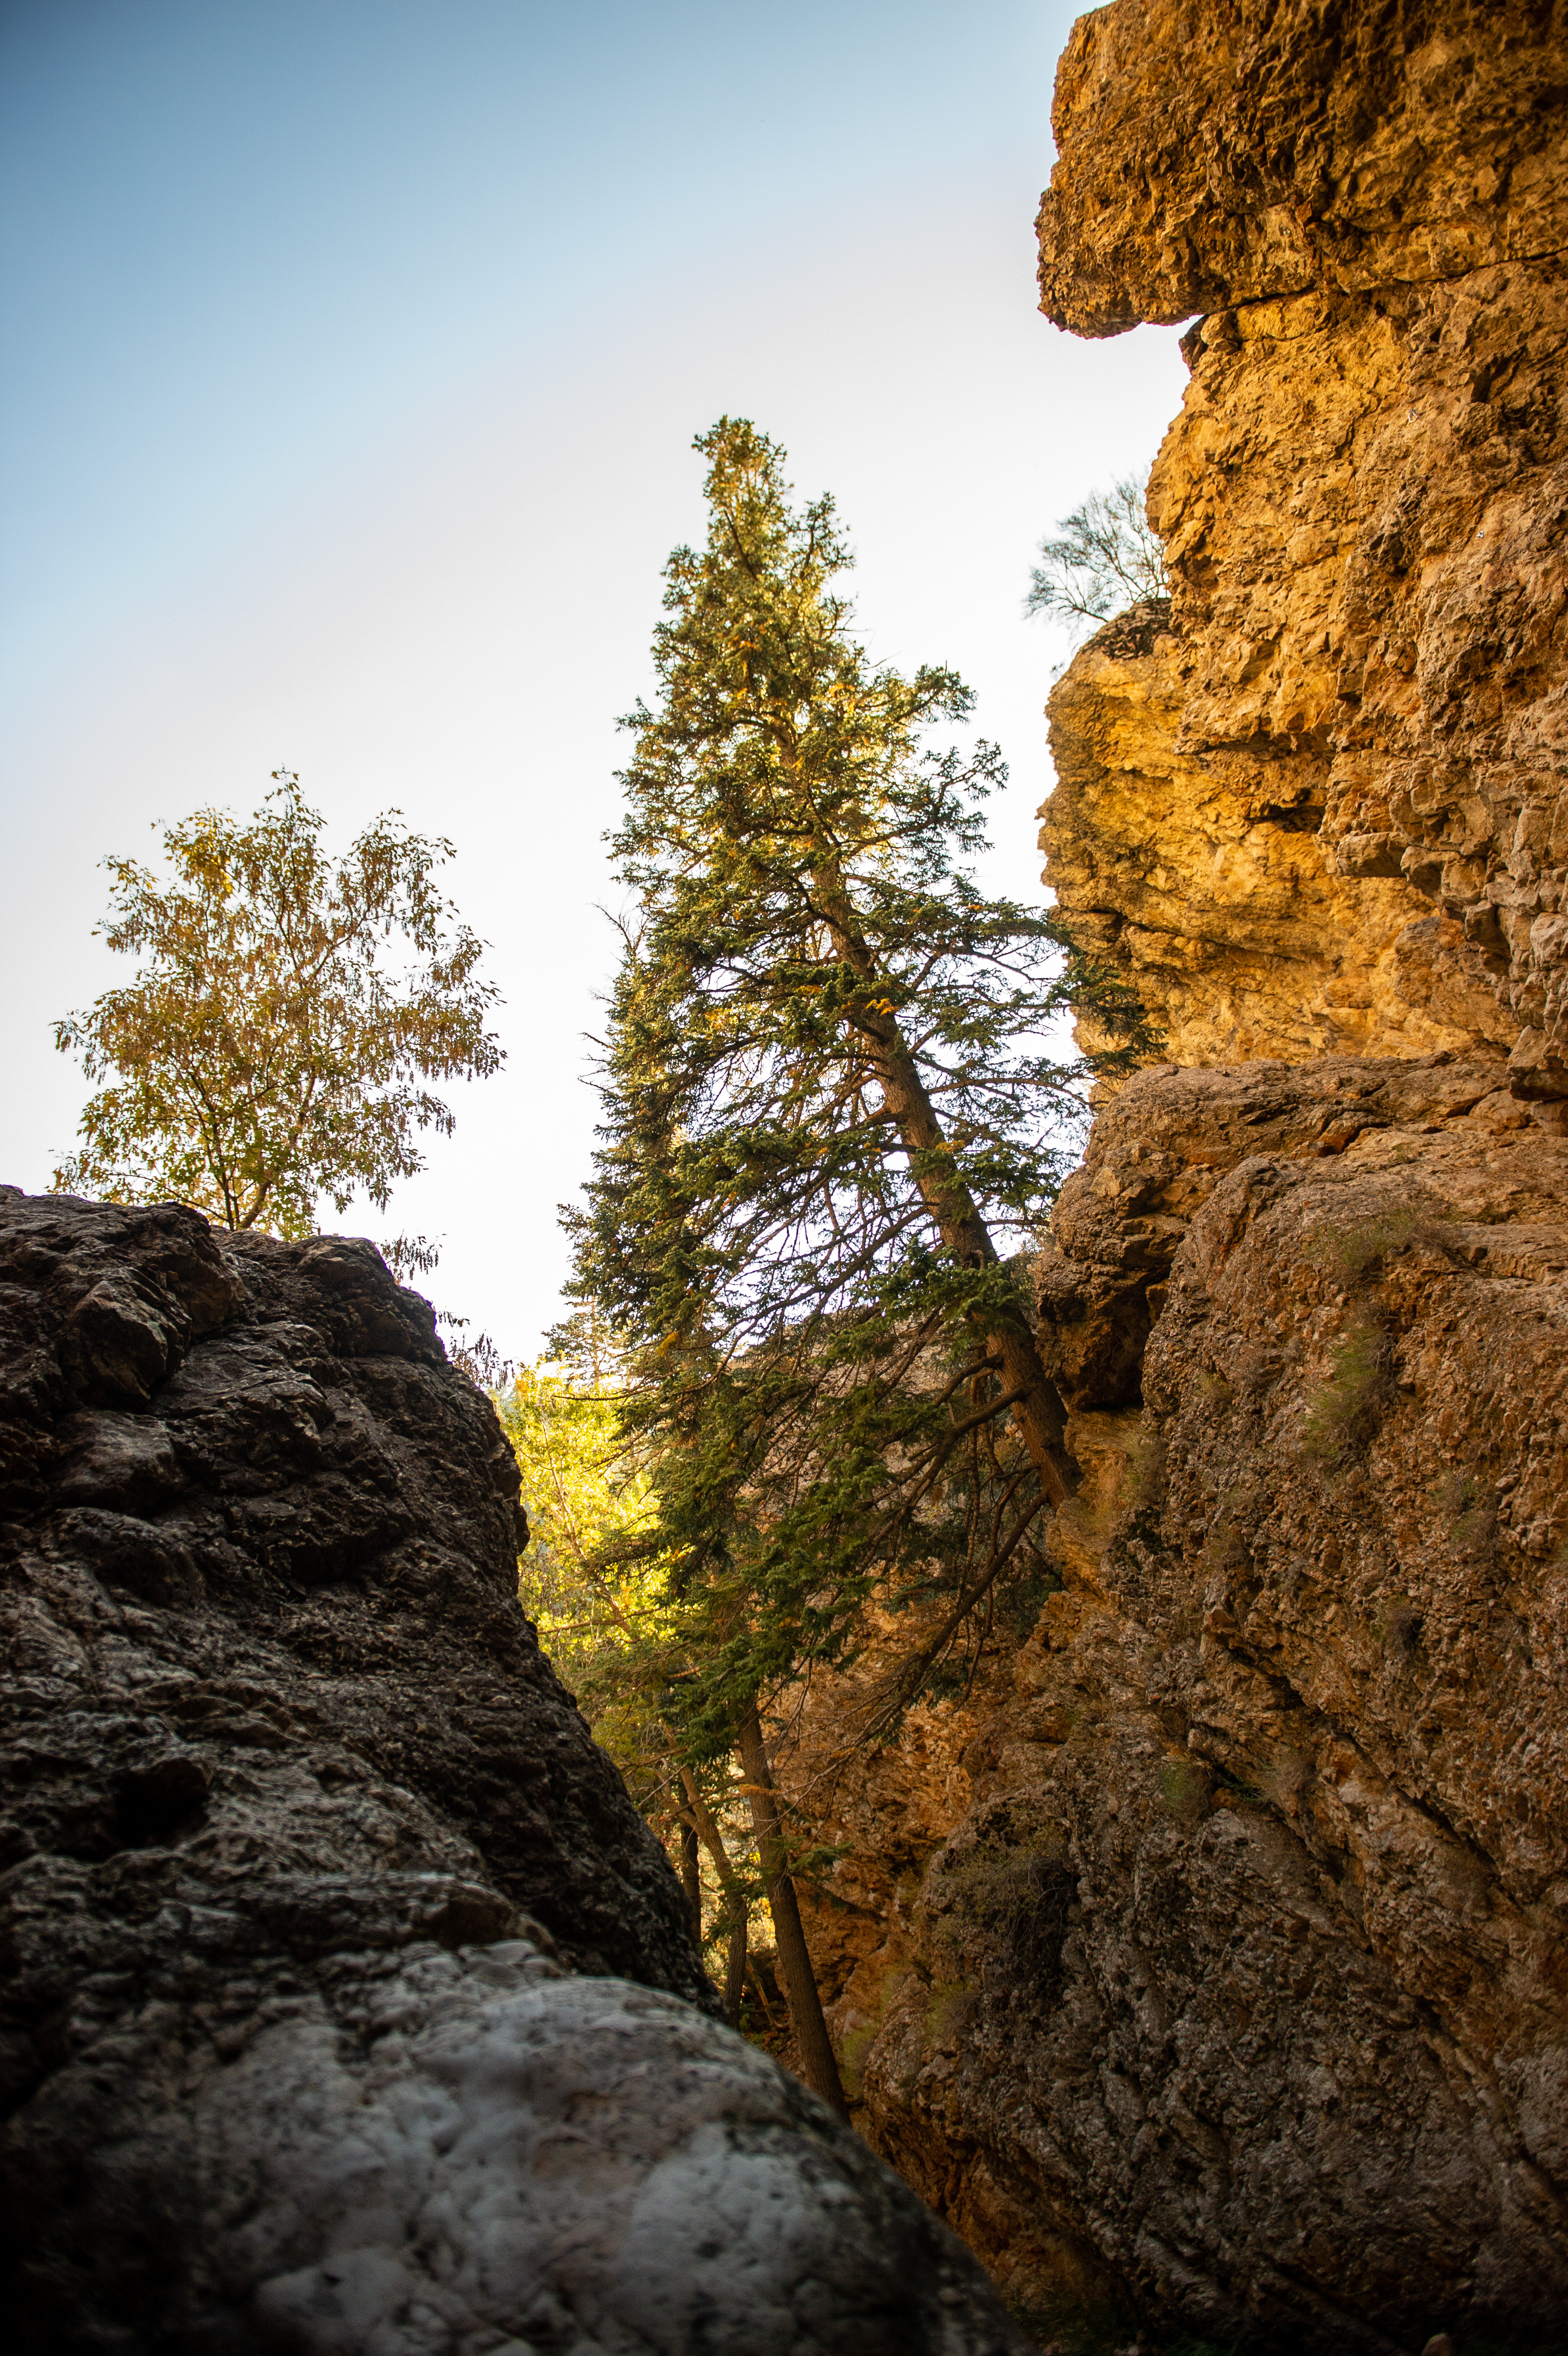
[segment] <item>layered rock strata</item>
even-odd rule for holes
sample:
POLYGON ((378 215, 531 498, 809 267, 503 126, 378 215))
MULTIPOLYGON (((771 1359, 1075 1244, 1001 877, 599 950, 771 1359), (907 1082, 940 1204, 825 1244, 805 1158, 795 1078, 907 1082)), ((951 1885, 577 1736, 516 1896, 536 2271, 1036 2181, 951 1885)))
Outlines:
POLYGON ((368 1244, 216 1236, 188 1209, 115 1210, 0 1191, 0 1646, 5 1726, 0 1814, 0 2159, 7 2344, 32 2352, 437 2356, 435 2351, 880 2351, 975 2356, 1020 2346, 969 2254, 810 2096, 721 2025, 665 1858, 549 1666, 516 1600, 518 1473, 488 1401, 446 1364, 427 1304, 397 1287, 368 1244))
POLYGON ((1088 336, 1203 313, 1184 341, 1192 382, 1151 477, 1149 502, 1174 584, 1171 615, 1083 650, 1052 701, 1059 788, 1044 811, 1049 880, 1088 942, 1134 977, 1180 1060, 1503 1045, 1523 1093, 1568 1094, 1568 800, 1563 790, 1568 627, 1568 404, 1563 149, 1568 49, 1560 6, 1265 5, 1256 0, 1117 0, 1078 24, 1059 71, 1055 120, 1061 158, 1040 215, 1042 305, 1058 323, 1088 336))

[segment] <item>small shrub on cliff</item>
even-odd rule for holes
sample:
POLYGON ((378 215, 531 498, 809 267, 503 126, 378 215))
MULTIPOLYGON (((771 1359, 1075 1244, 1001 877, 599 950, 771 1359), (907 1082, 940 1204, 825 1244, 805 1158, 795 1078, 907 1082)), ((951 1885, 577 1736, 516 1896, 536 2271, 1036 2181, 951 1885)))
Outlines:
POLYGON ((1474 1470, 1454 1470, 1442 1478, 1434 1491, 1435 1501, 1448 1520, 1447 1537, 1449 1545, 1459 1557, 1475 1561, 1484 1560, 1495 1551, 1498 1535, 1498 1497, 1490 1483, 1474 1470))
POLYGON ((859 2098, 865 2069, 870 2051, 887 2021, 891 2007, 910 1978, 912 1965, 900 1961, 890 1966, 881 1977, 873 2015, 845 2035, 840 2049, 840 2062, 851 2100, 859 2098))
POLYGON ((1264 1797, 1283 1807, 1291 1807, 1312 1779, 1313 1767, 1310 1756, 1293 1746, 1287 1745, 1280 1750, 1264 1768, 1259 1775, 1259 1788, 1264 1797))
POLYGON ((1059 1829, 1045 1826, 1009 1843, 986 1842, 937 1870, 928 1901, 937 1913, 936 1937, 950 1949, 980 1933, 1000 1947, 1014 1973, 1038 1989, 1048 1992, 1059 1976, 1061 1946, 1078 1885, 1059 1829))
POLYGON ((1328 1470, 1341 1470, 1367 1445, 1377 1428, 1389 1384, 1389 1346, 1387 1334, 1372 1318, 1364 1316, 1351 1322, 1337 1345, 1328 1376, 1311 1398, 1301 1432, 1302 1451, 1328 1470))
POLYGON ((1431 1240, 1431 1226, 1412 1209, 1403 1207, 1373 1214, 1343 1226, 1325 1224, 1315 1231, 1309 1247, 1313 1258, 1337 1273, 1358 1279, 1382 1261, 1396 1256, 1419 1241, 1431 1240))
POLYGON ((1210 1811, 1212 1784, 1211 1773, 1206 1765, 1185 1752, 1169 1755, 1158 1769, 1157 1784, 1160 1804, 1183 1828, 1191 1831, 1210 1811))
POLYGON ((1374 1619, 1373 1631, 1387 1658, 1397 1666, 1408 1662, 1418 1649, 1423 1625, 1423 1616, 1405 1597, 1396 1595, 1383 1600, 1374 1619))
POLYGON ((451 842, 409 834, 389 811, 361 834, 335 866, 320 850, 321 816, 304 806, 292 773, 276 772, 276 789, 247 826, 210 809, 163 831, 171 883, 125 857, 106 860, 114 888, 103 936, 111 949, 144 958, 134 980, 55 1025, 57 1047, 80 1053, 88 1079, 111 1078, 80 1116, 84 1146, 55 1173, 54 1188, 118 1202, 171 1198, 192 1204, 229 1227, 311 1235, 321 1194, 343 1212, 357 1189, 384 1208, 393 1183, 423 1166, 416 1138, 426 1128, 450 1132, 453 1116, 422 1082, 495 1073, 503 1051, 483 1024, 496 991, 476 978, 483 946, 431 885, 432 870, 453 853, 451 842), (406 952, 401 969, 389 958, 394 941, 406 952))

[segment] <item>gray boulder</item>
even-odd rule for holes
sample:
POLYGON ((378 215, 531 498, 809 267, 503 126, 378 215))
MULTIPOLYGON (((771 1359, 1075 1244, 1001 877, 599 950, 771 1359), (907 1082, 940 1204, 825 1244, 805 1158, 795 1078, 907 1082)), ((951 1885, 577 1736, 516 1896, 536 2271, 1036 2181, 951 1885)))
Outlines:
POLYGON ((922 2351, 945 2356, 1022 2349, 976 2261, 849 2131, 720 2022, 667 1860, 544 1658, 515 1597, 518 1474, 488 1401, 446 1364, 429 1311, 362 1242, 219 1237, 187 1208, 121 1209, 0 1191, 0 2164, 5 2307, 13 2347, 95 2356, 438 2356, 922 2351))

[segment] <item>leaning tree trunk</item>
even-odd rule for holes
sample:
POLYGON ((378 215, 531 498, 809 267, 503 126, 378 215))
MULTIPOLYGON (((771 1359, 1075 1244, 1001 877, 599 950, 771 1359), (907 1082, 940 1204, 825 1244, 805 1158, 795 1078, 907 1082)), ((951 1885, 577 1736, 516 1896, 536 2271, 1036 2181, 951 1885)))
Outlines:
POLYGON ((741 1724, 739 1746, 762 1862, 763 1881, 774 1929, 777 1957, 794 2036, 807 2083, 843 2117, 848 2113, 802 1925, 796 1893, 787 1869, 782 1823, 758 1712, 753 1703, 741 1724))
MULTIPOLYGON (((968 1189, 943 1161, 952 1151, 896 1016, 880 1012, 868 1001, 852 1018, 868 1040, 886 1108, 915 1167, 923 1199, 944 1245, 961 1263, 975 1267, 997 1263, 998 1257, 986 1222, 968 1189)), ((1016 1394, 1012 1411, 1047 1496, 1054 1506, 1062 1505, 1077 1487, 1077 1469, 1066 1447, 1063 1404, 1026 1325, 1012 1323, 985 1338, 999 1364, 1004 1389, 1016 1394)), ((816 880, 837 953, 869 986, 868 1001, 877 982, 875 959, 859 933, 843 881, 825 864, 816 870, 816 880)))
POLYGON ((732 2028, 740 2028, 747 1959, 748 1925, 745 1907, 737 1895, 732 1904, 727 1942, 724 2006, 727 2019, 732 2028))

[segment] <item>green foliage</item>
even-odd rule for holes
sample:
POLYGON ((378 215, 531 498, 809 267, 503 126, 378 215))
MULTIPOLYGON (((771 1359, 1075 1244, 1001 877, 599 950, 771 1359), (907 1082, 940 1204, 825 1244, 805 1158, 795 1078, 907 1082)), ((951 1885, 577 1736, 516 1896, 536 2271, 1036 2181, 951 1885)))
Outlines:
MULTIPOLYGON (((646 1461, 624 1428, 621 1360, 596 1305, 591 1302, 551 1333, 557 1356, 520 1370, 491 1396, 517 1460, 531 1536, 518 1566, 518 1594, 556 1670, 571 1687, 597 1740, 614 1760, 656 1832, 669 1840, 687 1809, 674 1740, 666 1718, 669 1658, 676 1650, 667 1559, 657 1548, 656 1497, 646 1461)), ((759 1926, 763 1889, 747 1807, 720 1764, 703 1777, 705 1802, 726 1858, 722 1884, 707 1852, 699 1859, 709 1966, 722 1979, 724 1946, 736 1909, 759 1926)), ((837 1852, 805 1847, 791 1854, 791 1871, 806 1881, 828 1869, 837 1852)))
POLYGON ((965 1979, 934 1981, 923 2013, 923 2026, 926 2040, 936 2044, 955 2039, 974 2015, 979 2004, 979 1993, 965 1979))
POLYGON ((881 1978, 873 2018, 844 2036, 839 2050, 840 2067, 852 2100, 859 2098, 869 2053, 887 2020, 893 2004, 909 1979, 912 1966, 902 1961, 890 1966, 881 1978))
POLYGON ((1060 1571, 1051 1564, 1031 1560, 1021 1571, 1010 1578, 997 1597, 995 1620, 1015 1648, 1026 1642, 1037 1625, 1048 1597, 1061 1590, 1063 1583, 1060 1571))
POLYGON ((597 1736, 644 1797, 668 1785, 668 1740, 657 1718, 656 1681, 644 1675, 644 1659, 663 1633, 666 1566, 647 1542, 656 1524, 656 1491, 646 1465, 625 1444, 619 1391, 588 1373, 540 1360, 495 1395, 496 1408, 517 1460, 531 1537, 519 1564, 519 1595, 556 1669, 575 1692, 597 1736))
POLYGON ((1040 543, 1041 563, 1033 570, 1025 611, 1081 623, 1104 623, 1129 605, 1168 600, 1171 593, 1161 544, 1147 520, 1145 485, 1129 476, 1106 491, 1093 494, 1057 525, 1057 535, 1040 543))
POLYGON ((1323 1265, 1342 1275, 1359 1279, 1375 1267, 1429 1237, 1429 1225, 1407 1206, 1369 1215, 1343 1226, 1322 1226, 1312 1236, 1312 1255, 1323 1265))
POLYGON ((453 1127, 448 1108, 421 1082, 495 1072, 503 1053, 483 1023, 496 991, 475 976, 483 947, 431 885, 432 869, 453 853, 450 842, 411 835, 389 811, 361 834, 335 867, 320 850, 321 816, 304 806, 292 774, 278 772, 276 788, 247 826, 208 809, 162 833, 174 879, 166 884, 128 857, 106 860, 114 888, 102 936, 113 951, 144 957, 134 980, 54 1026, 59 1048, 80 1053, 88 1079, 112 1078, 84 1108, 81 1149, 55 1173, 54 1187, 117 1201, 172 1198, 194 1204, 228 1226, 309 1235, 323 1193, 342 1211, 358 1188, 384 1207, 394 1182, 422 1167, 417 1132, 453 1127), (395 939, 416 954, 402 971, 387 961, 395 939))
POLYGON ((930 1903, 939 1909, 938 1941, 951 1948, 978 1932, 1002 1948, 1016 1983, 1049 1992, 1059 1981, 1061 1947, 1078 1884, 1060 1829, 1052 1825, 1026 1830, 1016 1841, 979 1843, 964 1857, 947 1863, 934 1879, 930 1903))
POLYGON ((1184 1828, 1191 1831, 1209 1811, 1211 1783, 1206 1768, 1185 1752, 1168 1755, 1157 1772, 1157 1787, 1161 1806, 1184 1828))
POLYGON ((668 1711, 693 1757, 717 1756, 752 1698, 850 1650, 872 1593, 921 1618, 919 1663, 889 1707, 896 1710, 965 1631, 1008 1564, 1030 1565, 1041 1478, 1008 1419, 1041 1403, 1002 1379, 1008 1350, 1033 1352, 1018 1269, 998 1258, 992 1231, 1029 1241, 1074 1154, 1089 1066, 1061 1059, 1050 1036, 1068 1008, 1086 1000, 1116 1044, 1101 1065, 1125 1069, 1151 1046, 1135 1001, 1079 960, 1052 915, 983 894, 971 868, 985 841, 981 806, 1005 776, 993 745, 931 750, 929 728, 968 719, 971 697, 952 671, 923 667, 909 678, 868 658, 834 583, 849 562, 827 498, 792 510, 778 449, 742 421, 723 421, 698 444, 709 460, 708 545, 672 555, 654 652, 659 701, 633 712, 626 820, 613 845, 635 905, 612 1004, 596 1172, 577 1228, 577 1297, 603 1303, 629 1350, 628 1429, 652 1465, 679 1639, 664 1660, 668 1711))

